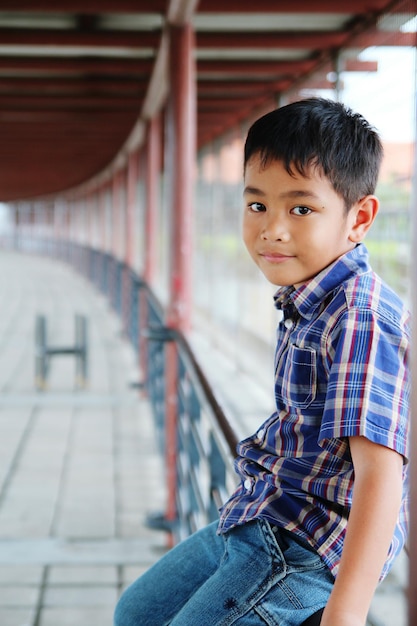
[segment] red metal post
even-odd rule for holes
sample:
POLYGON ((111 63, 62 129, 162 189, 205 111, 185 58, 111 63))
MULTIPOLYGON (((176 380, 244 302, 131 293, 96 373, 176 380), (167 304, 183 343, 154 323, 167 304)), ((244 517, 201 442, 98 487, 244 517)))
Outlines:
POLYGON ((76 199, 74 205, 74 220, 73 220, 75 236, 75 240, 78 245, 84 243, 85 223, 85 196, 79 195, 76 199))
POLYGON ((117 279, 116 263, 124 256, 120 249, 121 231, 121 223, 123 216, 123 209, 121 205, 121 194, 122 176, 120 171, 116 171, 113 176, 112 184, 111 227, 111 234, 112 238, 111 245, 111 253, 115 262, 112 266, 112 271, 110 275, 109 294, 110 292, 111 301, 114 302, 116 297, 118 286, 116 283, 117 279))
POLYGON ((77 200, 73 198, 71 204, 70 209, 68 213, 69 227, 69 238, 71 242, 72 246, 76 243, 76 222, 77 208, 78 204, 77 200))
POLYGON ((125 232, 125 262, 127 266, 133 267, 134 263, 134 229, 135 227, 134 220, 136 204, 136 193, 138 174, 139 154, 137 150, 129 155, 127 170, 127 194, 126 209, 125 232))
POLYGON ((169 324, 174 327, 185 331, 189 330, 191 323, 192 261, 192 230, 194 178, 196 163, 196 74, 194 56, 194 32, 190 24, 179 27, 173 26, 170 30, 170 98, 168 112, 169 135, 171 143, 170 150, 170 165, 172 170, 171 241, 171 262, 169 324))
MULTIPOLYGON (((146 165, 145 186, 146 191, 144 235, 144 263, 143 276, 144 280, 149 286, 153 284, 156 272, 157 229, 158 225, 157 219, 158 213, 157 209, 159 200, 159 178, 161 167, 161 120, 159 115, 155 115, 149 122, 145 150, 146 165)), ((141 372, 144 380, 148 380, 147 338, 141 333, 139 339, 139 355, 141 372)), ((148 307, 145 293, 141 290, 139 294, 139 328, 143 330, 148 324, 148 307)))
POLYGON ((123 276, 123 318, 126 331, 129 327, 130 319, 131 285, 132 287, 131 276, 131 272, 134 262, 134 231, 135 227, 134 220, 136 204, 136 191, 138 172, 139 155, 137 151, 129 155, 127 169, 127 191, 126 198, 124 234, 125 244, 125 268, 123 276))
POLYGON ((70 233, 70 223, 71 201, 66 199, 64 210, 62 217, 62 230, 61 249, 63 254, 68 248, 71 236, 70 233))
POLYGON ((58 255, 61 247, 63 224, 64 201, 62 199, 54 201, 53 210, 52 216, 53 218, 52 235, 55 245, 56 252, 58 255))
MULTIPOLYGON (((194 33, 190 23, 183 26, 171 26, 170 31, 170 62, 169 66, 170 90, 167 121, 168 125, 168 154, 171 171, 171 227, 170 300, 167 320, 168 326, 185 332, 189 329, 191 320, 192 244, 193 184, 196 157, 195 135, 196 123, 196 75, 194 57, 194 33)), ((168 495, 166 515, 168 520, 175 520, 177 511, 176 503, 177 483, 177 408, 178 358, 176 344, 172 341, 166 345, 166 455, 168 495)))
POLYGON ((116 258, 118 258, 119 252, 119 236, 120 228, 119 230, 120 220, 120 172, 115 172, 113 176, 112 183, 112 200, 111 223, 112 240, 111 243, 111 254, 116 258))
POLYGON ((107 242, 107 218, 106 195, 106 187, 104 184, 97 190, 98 196, 98 202, 99 222, 100 226, 99 227, 98 247, 104 254, 107 250, 106 244, 107 242))
POLYGON ((19 235, 21 216, 19 212, 19 204, 18 202, 12 205, 13 215, 13 227, 12 246, 18 250, 19 244, 19 235))
POLYGON ((67 248, 71 239, 70 221, 71 219, 70 215, 72 207, 71 199, 67 199, 65 202, 65 207, 64 212, 62 218, 62 229, 63 249, 67 248))
POLYGON ((99 197, 97 189, 94 189, 91 193, 91 205, 89 211, 91 213, 90 218, 90 227, 91 231, 90 244, 90 248, 97 248, 98 244, 98 217, 99 201, 99 197))
POLYGON ((145 228, 145 248, 144 279, 150 286, 153 283, 156 270, 156 247, 157 235, 157 209, 159 197, 158 193, 159 185, 159 179, 161 160, 161 122, 159 116, 156 116, 149 121, 146 149, 146 185, 145 228))
POLYGON ((177 507, 176 503, 177 491, 177 456, 178 452, 177 445, 177 399, 178 363, 177 346, 173 341, 166 344, 165 352, 166 374, 166 402, 165 431, 166 441, 165 446, 167 491, 166 518, 168 522, 176 520, 177 516, 177 507))

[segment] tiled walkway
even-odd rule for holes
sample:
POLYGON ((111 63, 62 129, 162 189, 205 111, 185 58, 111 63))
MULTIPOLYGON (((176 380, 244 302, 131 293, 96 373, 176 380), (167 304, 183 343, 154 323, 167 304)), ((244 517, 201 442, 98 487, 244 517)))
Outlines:
POLYGON ((102 298, 67 266, 49 260, 0 251, 0 620, 1 626, 111 626, 113 609, 120 589, 157 558, 165 549, 165 535, 145 529, 144 520, 147 513, 162 510, 164 505, 162 465, 155 448, 150 407, 133 387, 139 377, 132 352, 121 334, 119 323, 102 298), (51 344, 61 346, 74 344, 74 313, 86 314, 89 324, 89 388, 83 391, 75 389, 74 357, 54 356, 47 391, 36 391, 34 371, 35 354, 34 331, 36 314, 47 316, 51 344))

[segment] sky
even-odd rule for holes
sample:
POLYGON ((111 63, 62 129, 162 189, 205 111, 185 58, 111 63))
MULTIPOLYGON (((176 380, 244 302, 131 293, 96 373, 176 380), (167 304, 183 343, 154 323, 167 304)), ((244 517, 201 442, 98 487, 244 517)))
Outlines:
POLYGON ((367 49, 358 57, 362 60, 378 60, 378 72, 351 72, 343 74, 343 79, 345 87, 342 98, 345 103, 355 110, 361 113, 379 132, 383 140, 395 142, 410 142, 414 140, 415 134, 415 93, 416 89, 415 72, 415 49, 402 47, 381 47, 367 49))

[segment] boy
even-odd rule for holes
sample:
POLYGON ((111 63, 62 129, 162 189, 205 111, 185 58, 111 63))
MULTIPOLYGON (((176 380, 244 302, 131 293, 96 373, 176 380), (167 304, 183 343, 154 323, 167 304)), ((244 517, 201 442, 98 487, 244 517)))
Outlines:
POLYGON ((378 201, 374 194, 383 149, 376 133, 362 117, 336 102, 313 98, 287 105, 262 117, 250 128, 245 146, 243 238, 250 255, 269 281, 278 286, 274 304, 281 311, 275 361, 275 387, 276 411, 253 436, 239 443, 236 470, 241 484, 220 511, 220 522, 213 523, 174 548, 123 593, 115 612, 115 626, 227 626, 298 626, 312 622, 324 626, 363 626, 376 585, 386 574, 405 541, 408 398, 409 394, 407 352, 409 337, 408 315, 398 297, 371 271, 363 240, 377 213, 378 201))

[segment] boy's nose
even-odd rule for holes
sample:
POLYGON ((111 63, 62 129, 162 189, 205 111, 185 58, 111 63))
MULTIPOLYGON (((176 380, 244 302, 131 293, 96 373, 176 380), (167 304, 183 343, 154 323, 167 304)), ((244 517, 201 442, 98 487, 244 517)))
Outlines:
POLYGON ((280 220, 269 220, 264 226, 261 235, 262 239, 266 241, 278 241, 287 242, 290 237, 288 230, 285 225, 284 221, 280 220))

